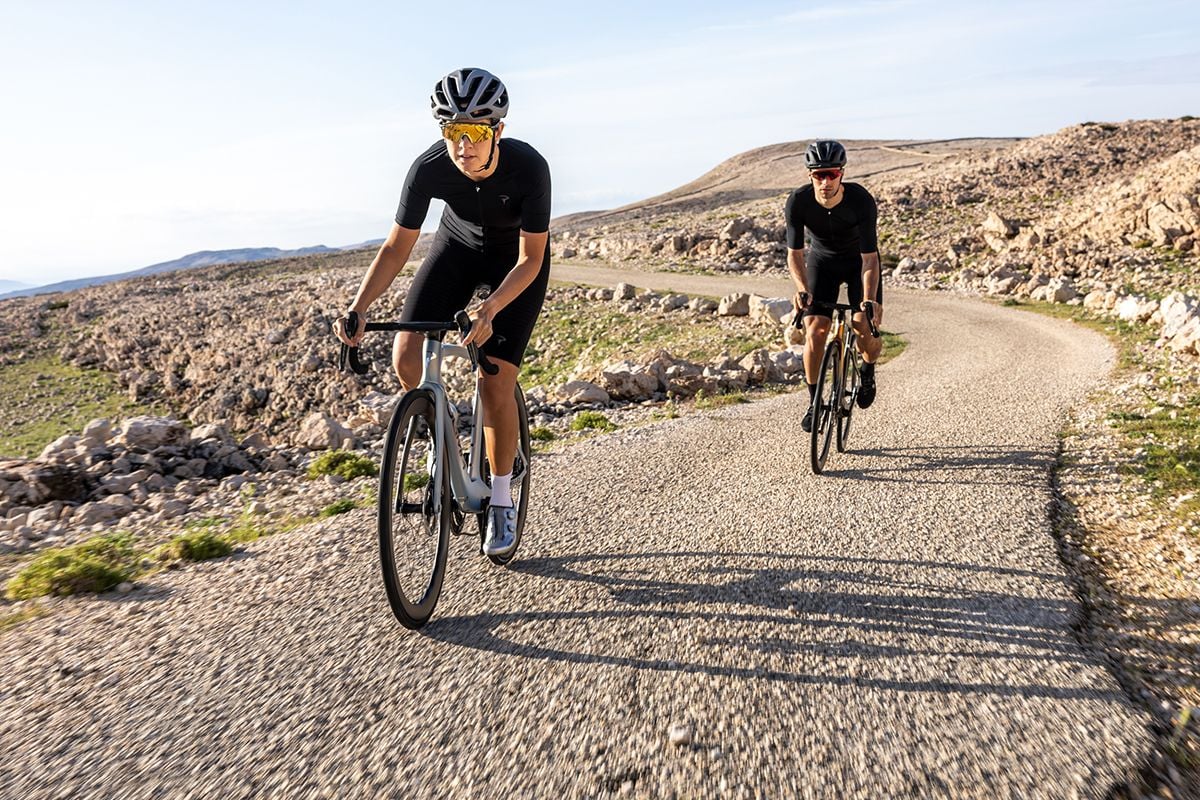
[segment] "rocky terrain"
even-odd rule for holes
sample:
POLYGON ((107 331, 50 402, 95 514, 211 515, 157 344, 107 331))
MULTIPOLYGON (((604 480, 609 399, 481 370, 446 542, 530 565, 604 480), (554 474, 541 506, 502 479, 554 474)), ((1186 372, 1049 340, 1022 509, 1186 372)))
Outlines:
MULTIPOLYGON (((310 482, 304 471, 318 452, 341 448, 365 450, 378 462, 385 426, 400 387, 388 366, 389 337, 378 336, 363 349, 376 368, 363 377, 339 370, 330 325, 361 268, 361 254, 354 265, 304 259, 259 266, 223 267, 176 277, 90 288, 61 300, 19 300, 0 305, 9 322, 7 357, 11 363, 48 351, 67 365, 109 372, 132 403, 153 402, 175 414, 95 420, 46 444, 36 458, 0 460, 0 551, 24 558, 110 530, 130 531, 149 547, 203 520, 219 520, 225 529, 238 525, 247 511, 268 527, 316 516, 346 490, 337 479, 310 482), (243 324, 231 309, 248 298, 273 312, 265 326, 243 324)), ((788 302, 738 293, 718 301, 676 293, 656 293, 621 284, 609 289, 554 288, 547 299, 547 320, 532 343, 527 364, 527 406, 544 440, 579 437, 571 422, 580 411, 603 411, 606 425, 628 425, 664 413, 677 414, 682 400, 732 395, 770 384, 794 383, 802 369, 788 302)), ((470 379, 464 369, 447 368, 445 378, 460 399, 460 423, 470 423, 470 379)), ((406 278, 371 310, 380 317, 398 314, 408 282, 406 278)), ((35 412, 16 404, 6 411, 14 426, 35 412)), ((0 562, 0 581, 19 568, 23 560, 0 562)))
MULTIPOLYGON (((1196 421, 1200 400, 1200 121, 1189 119, 1077 125, 1040 138, 924 142, 849 142, 848 179, 863 182, 880 199, 881 249, 891 285, 992 296, 1011 304, 1038 302, 1088 312, 1127 340, 1118 381, 1081 411, 1065 439, 1058 489, 1063 553, 1089 602, 1091 632, 1162 727, 1162 748, 1131 796, 1155 787, 1197 792, 1195 728, 1200 706, 1200 569, 1195 476, 1200 469, 1196 421)), ((159 409, 153 416, 104 419, 63 429, 35 458, 11 458, 0 467, 0 579, 39 552, 120 527, 153 539, 205 518, 230 526, 249 516, 277 525, 317 514, 349 490, 337 479, 308 480, 304 474, 315 453, 334 447, 376 450, 396 383, 386 366, 388 343, 381 337, 366 348, 377 369, 364 378, 337 372, 328 328, 352 292, 370 253, 353 252, 247 265, 221 266, 94 287, 68 294, 0 302, 0 370, 43 362, 103 373, 133 406, 159 409)), ((799 339, 779 298, 731 295, 720 299, 636 290, 638 271, 784 274, 782 205, 788 191, 802 176, 803 143, 788 143, 744 153, 676 191, 623 208, 557 219, 552 247, 561 262, 620 264, 631 270, 628 284, 602 289, 557 289, 553 299, 565 319, 584 312, 604 314, 574 334, 598 341, 616 319, 636 320, 615 345, 577 348, 551 329, 533 343, 527 387, 533 422, 558 437, 569 436, 570 419, 581 410, 600 411, 623 426, 679 409, 678 401, 796 381, 799 339), (714 336, 681 344, 682 334, 709 330, 714 336)), ((21 387, 0 412, 0 427, 16 428, 31 418, 40 402, 19 402, 21 387)), ((403 284, 371 310, 377 319, 396 314, 403 299, 403 284)))

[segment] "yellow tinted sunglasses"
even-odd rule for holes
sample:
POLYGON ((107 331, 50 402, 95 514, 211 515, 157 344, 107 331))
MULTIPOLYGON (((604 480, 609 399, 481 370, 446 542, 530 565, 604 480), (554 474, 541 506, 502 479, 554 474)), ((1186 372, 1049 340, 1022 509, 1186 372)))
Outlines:
POLYGON ((441 126, 442 134, 445 139, 456 142, 465 137, 473 143, 478 143, 494 136, 495 128, 486 124, 464 123, 446 123, 441 126))

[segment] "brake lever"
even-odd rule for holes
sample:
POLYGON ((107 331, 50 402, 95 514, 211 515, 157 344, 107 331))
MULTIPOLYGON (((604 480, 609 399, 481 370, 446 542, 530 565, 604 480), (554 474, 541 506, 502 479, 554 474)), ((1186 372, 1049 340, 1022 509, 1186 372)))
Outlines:
POLYGON ((873 337, 878 338, 880 335, 878 330, 874 322, 874 303, 870 301, 866 301, 863 305, 870 331, 873 337))
MULTIPOLYGON (((490 360, 474 343, 467 345, 468 352, 473 364, 477 364, 488 376, 495 376, 499 371, 499 367, 490 360)), ((454 321, 459 326, 460 334, 465 337, 471 329, 472 322, 465 310, 460 310, 455 314, 454 321)))
MULTIPOLYGON (((370 363, 360 360, 358 352, 359 348, 342 343, 339 354, 339 369, 344 370, 349 369, 355 373, 360 375, 367 374, 370 363)), ((357 312, 351 311, 341 320, 346 337, 351 338, 357 333, 359 322, 359 316, 357 312)))

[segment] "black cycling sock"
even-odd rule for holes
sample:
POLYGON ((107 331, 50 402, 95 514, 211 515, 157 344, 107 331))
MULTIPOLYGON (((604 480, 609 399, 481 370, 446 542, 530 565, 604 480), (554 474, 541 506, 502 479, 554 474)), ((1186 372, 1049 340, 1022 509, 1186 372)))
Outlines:
POLYGON ((868 377, 873 376, 875 368, 875 364, 864 361, 862 365, 861 371, 862 377, 868 377))
POLYGON ((816 384, 807 384, 808 391, 810 398, 810 405, 815 397, 816 389, 816 384))

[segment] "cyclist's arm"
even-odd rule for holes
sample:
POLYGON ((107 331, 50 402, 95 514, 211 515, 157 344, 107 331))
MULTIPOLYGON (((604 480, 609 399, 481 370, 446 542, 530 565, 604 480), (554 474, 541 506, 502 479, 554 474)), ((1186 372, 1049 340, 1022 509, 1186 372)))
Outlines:
POLYGON ((877 327, 881 322, 882 310, 880 304, 875 301, 879 285, 881 269, 879 253, 875 251, 870 253, 862 253, 862 280, 865 300, 874 303, 874 320, 877 327))
POLYGON ((794 284, 797 288, 797 297, 794 301, 797 307, 801 306, 799 295, 806 294, 812 297, 808 286, 804 249, 794 249, 789 247, 787 261, 789 272, 794 284))
POLYGON ((804 249, 804 226, 796 190, 789 195, 785 205, 784 213, 786 225, 787 262, 789 273, 797 290, 793 303, 798 310, 804 307, 803 299, 811 299, 808 285, 804 249), (808 298, 802 297, 808 294, 808 298))
POLYGON ((475 323, 463 343, 483 344, 491 335, 492 321, 496 315, 521 294, 535 280, 541 269, 548 241, 549 232, 533 233, 523 230, 519 231, 519 250, 516 264, 499 285, 481 304, 474 316, 475 323))
MULTIPOLYGON (((361 283, 355 298, 349 309, 360 314, 360 326, 365 324, 365 312, 369 307, 391 284, 406 264, 420 233, 419 229, 405 228, 394 222, 388 235, 375 257, 361 283)), ((334 326, 338 328, 338 336, 344 340, 340 326, 334 326)), ((359 334, 351 344, 356 344, 361 335, 361 326, 359 334)))

